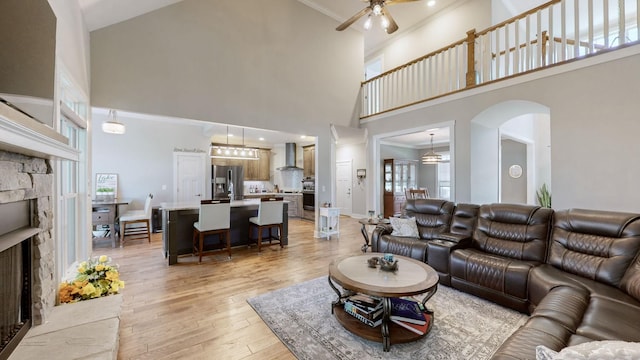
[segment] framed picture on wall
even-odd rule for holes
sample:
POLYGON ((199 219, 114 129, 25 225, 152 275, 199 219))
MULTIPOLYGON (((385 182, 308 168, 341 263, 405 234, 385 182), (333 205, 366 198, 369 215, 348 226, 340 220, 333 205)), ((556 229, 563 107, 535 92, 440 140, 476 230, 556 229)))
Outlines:
POLYGON ((117 198, 118 174, 98 173, 96 175, 96 198, 99 199, 111 198, 112 199, 117 198))

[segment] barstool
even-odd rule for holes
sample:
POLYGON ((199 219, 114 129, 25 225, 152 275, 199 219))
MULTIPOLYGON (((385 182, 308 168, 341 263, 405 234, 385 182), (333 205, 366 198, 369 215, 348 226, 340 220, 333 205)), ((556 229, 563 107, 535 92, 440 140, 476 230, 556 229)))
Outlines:
POLYGON ((150 230, 151 206, 151 201, 153 197, 153 194, 149 194, 146 199, 144 209, 142 210, 131 210, 127 211, 119 217, 120 231, 121 235, 120 240, 120 247, 124 246, 125 236, 135 236, 135 238, 139 238, 146 236, 149 243, 151 239, 150 230), (136 223, 144 223, 146 227, 130 227, 129 229, 125 226, 136 223))
POLYGON ((281 248, 284 246, 282 242, 283 226, 283 197, 268 197, 266 198, 261 198, 257 217, 251 217, 249 220, 249 242, 257 240, 258 250, 260 253, 263 239, 262 234, 264 228, 269 228, 269 245, 272 245, 273 236, 272 231, 273 227, 278 229, 278 235, 277 239, 281 248), (252 229, 257 228, 258 236, 256 240, 252 238, 252 229))
POLYGON ((226 241, 226 248, 228 252, 229 258, 231 258, 230 216, 230 199, 223 199, 219 200, 201 200, 198 221, 193 224, 193 251, 198 253, 199 257, 199 264, 202 260, 204 236, 216 234, 220 235, 220 244, 222 244, 222 235, 224 234, 226 241))

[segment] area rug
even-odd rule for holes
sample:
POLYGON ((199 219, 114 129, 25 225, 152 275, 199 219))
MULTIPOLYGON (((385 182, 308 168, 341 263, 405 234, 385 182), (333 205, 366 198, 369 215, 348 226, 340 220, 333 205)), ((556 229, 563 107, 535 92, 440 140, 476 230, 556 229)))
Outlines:
POLYGON ((389 352, 383 352, 382 344, 366 340, 345 330, 331 314, 331 302, 336 299, 336 293, 329 287, 327 277, 322 277, 274 291, 246 300, 263 320, 298 359, 432 359, 437 360, 474 359, 489 359, 504 340, 526 321, 527 316, 476 297, 445 286, 439 286, 437 293, 427 302, 428 307, 436 313, 432 329, 428 335, 417 341, 404 344, 393 344, 389 352))

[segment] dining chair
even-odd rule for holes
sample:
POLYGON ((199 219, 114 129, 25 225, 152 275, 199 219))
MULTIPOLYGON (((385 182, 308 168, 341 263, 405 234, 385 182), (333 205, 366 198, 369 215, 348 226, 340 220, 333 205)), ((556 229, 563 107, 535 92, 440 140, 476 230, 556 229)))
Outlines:
POLYGON ((204 240, 206 236, 217 234, 222 246, 222 234, 226 241, 226 248, 229 258, 231 258, 230 214, 230 199, 221 199, 219 200, 202 200, 200 203, 198 221, 193 223, 193 253, 197 252, 199 257, 199 263, 201 263, 203 254, 204 240))
POLYGON ((151 241, 150 222, 152 209, 151 204, 153 198, 153 194, 149 194, 146 199, 144 209, 142 210, 129 210, 119 216, 120 232, 120 246, 124 247, 125 237, 130 236, 129 240, 147 237, 149 243, 151 241), (127 225, 132 225, 135 224, 144 224, 144 226, 134 226, 127 228, 127 225))
POLYGON ((406 189, 405 194, 407 199, 425 199, 429 198, 429 194, 427 188, 422 188, 418 189, 406 189))
POLYGON ((285 247, 282 242, 283 226, 283 197, 266 197, 261 199, 259 206, 257 217, 251 217, 249 220, 249 244, 254 241, 256 241, 258 246, 258 251, 260 252, 264 240, 270 240, 268 245, 272 245, 273 239, 277 240, 281 248, 285 247), (268 238, 263 238, 262 233, 265 228, 269 230, 269 234, 268 238), (257 229, 257 239, 252 238, 253 229, 257 229), (275 239, 272 231, 275 227, 278 231, 278 235, 275 239))

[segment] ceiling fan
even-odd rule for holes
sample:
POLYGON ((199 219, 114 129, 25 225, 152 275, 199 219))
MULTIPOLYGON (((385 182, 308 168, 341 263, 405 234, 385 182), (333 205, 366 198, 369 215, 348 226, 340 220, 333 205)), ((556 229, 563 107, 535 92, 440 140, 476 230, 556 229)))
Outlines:
POLYGON ((388 5, 407 2, 420 1, 418 0, 361 0, 367 2, 368 1, 370 5, 354 15, 336 28, 337 31, 341 31, 347 28, 363 16, 367 15, 369 16, 364 26, 367 30, 371 25, 372 15, 382 18, 382 24, 388 34, 391 34, 399 29, 397 24, 390 14, 385 8, 388 5))

